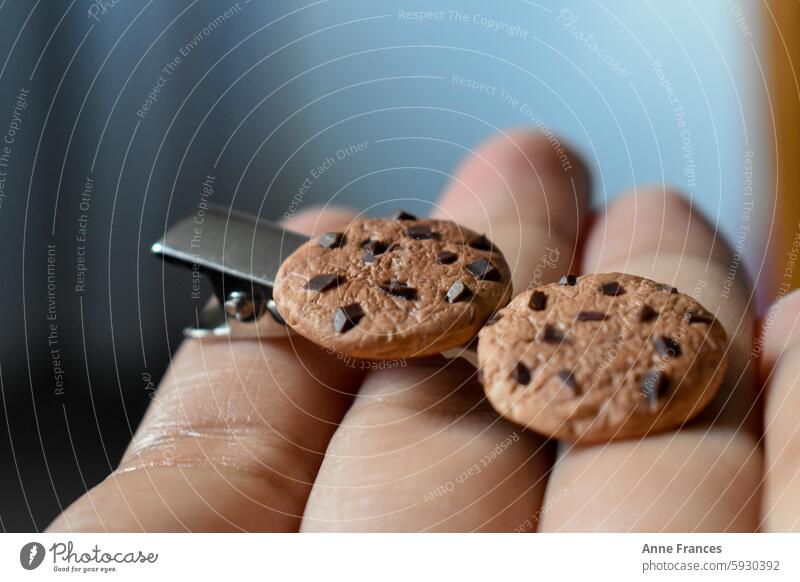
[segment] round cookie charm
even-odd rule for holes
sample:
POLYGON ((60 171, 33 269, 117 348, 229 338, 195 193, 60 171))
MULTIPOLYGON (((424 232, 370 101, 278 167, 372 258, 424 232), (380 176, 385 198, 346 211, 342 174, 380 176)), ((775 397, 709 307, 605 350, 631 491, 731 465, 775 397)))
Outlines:
POLYGON ((673 427, 695 416, 711 401, 719 387, 726 368, 725 353, 727 338, 723 325, 696 301, 672 287, 631 275, 615 273, 564 277, 558 282, 521 293, 479 333, 478 359, 486 395, 499 414, 544 435, 585 444, 639 436, 673 427))
POLYGON ((278 310, 289 326, 315 343, 349 356, 372 359, 420 357, 460 346, 472 340, 487 319, 499 308, 507 304, 512 292, 510 270, 503 256, 486 237, 449 221, 417 218, 400 212, 395 219, 358 219, 341 232, 330 232, 303 245, 283 262, 276 277, 274 295, 278 310))

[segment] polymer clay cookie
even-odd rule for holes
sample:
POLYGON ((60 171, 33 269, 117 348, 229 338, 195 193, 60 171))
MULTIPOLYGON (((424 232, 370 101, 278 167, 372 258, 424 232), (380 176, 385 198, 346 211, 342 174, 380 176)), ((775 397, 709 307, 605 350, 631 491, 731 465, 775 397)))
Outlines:
POLYGON ((582 276, 566 275, 560 282, 529 290, 514 298, 479 334, 478 359, 486 395, 499 414, 544 435, 585 444, 634 437, 676 426, 698 414, 716 394, 725 370, 726 333, 722 325, 701 304, 670 286, 627 274, 613 273, 582 276))
POLYGON ((486 237, 449 221, 417 218, 401 211, 395 219, 362 219, 354 221, 343 231, 327 233, 303 245, 283 262, 275 281, 274 296, 279 313, 294 330, 318 344, 346 355, 369 359, 419 357, 436 353, 468 343, 492 314, 508 303, 512 292, 510 270, 503 256, 486 237))

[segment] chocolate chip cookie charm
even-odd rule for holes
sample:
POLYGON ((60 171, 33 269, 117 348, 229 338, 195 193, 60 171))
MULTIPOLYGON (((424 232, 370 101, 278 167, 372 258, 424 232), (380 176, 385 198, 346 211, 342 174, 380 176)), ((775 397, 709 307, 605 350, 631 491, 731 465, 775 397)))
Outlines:
POLYGON ((283 262, 275 279, 274 296, 277 309, 290 327, 315 343, 349 356, 372 359, 422 357, 463 345, 471 341, 491 314, 508 303, 512 292, 510 270, 503 256, 486 237, 449 221, 417 218, 407 213, 400 213, 393 219, 359 219, 340 232, 330 232, 304 244, 283 262))
POLYGON ((639 436, 677 426, 698 414, 717 393, 726 368, 725 353, 727 338, 723 325, 696 301, 672 287, 631 275, 615 273, 565 277, 559 282, 527 291, 514 298, 479 335, 478 360, 487 397, 500 414, 543 435, 581 443, 592 443, 639 436))

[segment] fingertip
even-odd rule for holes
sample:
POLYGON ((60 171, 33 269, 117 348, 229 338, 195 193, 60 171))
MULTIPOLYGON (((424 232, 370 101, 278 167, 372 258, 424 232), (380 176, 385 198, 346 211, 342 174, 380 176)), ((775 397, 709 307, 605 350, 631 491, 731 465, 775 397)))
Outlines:
POLYGON ((552 133, 541 133, 528 128, 514 128, 493 135, 482 143, 466 157, 456 171, 453 180, 442 197, 436 215, 451 218, 474 228, 485 230, 492 223, 512 219, 520 223, 532 222, 547 224, 561 231, 566 238, 575 239, 582 222, 588 212, 590 200, 590 176, 588 168, 579 155, 552 133))
POLYGON ((348 207, 328 205, 324 206, 311 206, 284 218, 284 224, 288 229, 305 234, 309 236, 314 236, 336 228, 342 228, 351 222, 356 216, 356 212, 348 207))
POLYGON ((636 255, 655 254, 667 252, 712 258, 719 261, 727 261, 730 257, 730 250, 715 228, 695 207, 691 199, 679 190, 663 184, 636 187, 623 193, 609 204, 587 235, 583 269, 588 272, 605 269, 604 265, 614 264, 636 255))
POLYGON ((755 346, 756 353, 762 355, 761 364, 761 370, 765 377, 771 372, 777 362, 783 354, 800 347, 800 289, 795 289, 777 300, 769 307, 761 323, 761 331, 755 346))
POLYGON ((564 141, 550 132, 544 133, 525 127, 517 127, 492 135, 479 146, 478 150, 485 158, 503 163, 516 164, 518 172, 530 172, 532 165, 538 174, 569 177, 578 181, 584 186, 588 184, 590 174, 587 166, 581 157, 564 141))

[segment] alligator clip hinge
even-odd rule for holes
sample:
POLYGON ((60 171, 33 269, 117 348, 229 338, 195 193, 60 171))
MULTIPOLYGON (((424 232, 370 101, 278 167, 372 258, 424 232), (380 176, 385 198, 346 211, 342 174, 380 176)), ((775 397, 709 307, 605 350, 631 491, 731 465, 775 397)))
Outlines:
POLYGON ((211 206, 183 219, 166 231, 164 237, 151 246, 151 251, 166 260, 203 273, 208 277, 218 302, 209 304, 200 314, 197 327, 185 327, 184 336, 196 339, 215 337, 231 338, 272 336, 286 333, 285 323, 277 310, 272 294, 275 277, 283 260, 309 239, 305 236, 288 231, 276 224, 223 208, 211 206), (261 317, 268 312, 272 318, 261 317))

